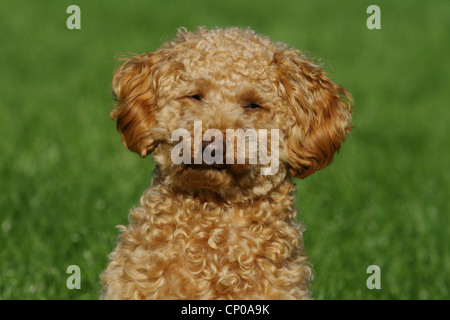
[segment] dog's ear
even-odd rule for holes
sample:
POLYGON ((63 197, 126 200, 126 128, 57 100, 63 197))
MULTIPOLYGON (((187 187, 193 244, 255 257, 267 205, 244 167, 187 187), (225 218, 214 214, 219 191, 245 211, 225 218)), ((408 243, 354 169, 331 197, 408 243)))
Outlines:
POLYGON ((115 109, 110 114, 111 119, 117 119, 117 128, 121 135, 123 142, 128 149, 137 153, 144 157, 152 152, 157 147, 157 142, 152 136, 152 129, 156 121, 155 114, 158 108, 158 104, 159 84, 161 79, 167 71, 167 54, 164 49, 157 52, 138 55, 125 59, 122 65, 118 67, 113 76, 112 87, 113 97, 118 103, 115 109))
POLYGON ((325 167, 330 163, 351 129, 350 125, 353 99, 350 94, 342 86, 335 84, 329 79, 321 68, 315 65, 301 55, 298 51, 286 49, 278 53, 275 57, 279 73, 280 91, 289 105, 296 120, 289 135, 287 145, 289 160, 289 169, 292 175, 299 178, 304 178, 325 167))

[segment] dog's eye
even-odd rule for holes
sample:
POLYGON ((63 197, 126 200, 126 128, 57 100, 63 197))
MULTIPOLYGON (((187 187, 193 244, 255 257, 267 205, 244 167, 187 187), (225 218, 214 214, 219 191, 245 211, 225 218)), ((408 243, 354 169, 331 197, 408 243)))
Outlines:
POLYGON ((246 109, 257 109, 261 108, 261 106, 255 103, 250 103, 252 104, 249 104, 243 107, 246 109))
POLYGON ((189 98, 193 99, 197 101, 201 101, 202 99, 202 97, 200 95, 196 94, 197 95, 193 95, 189 97, 189 98))

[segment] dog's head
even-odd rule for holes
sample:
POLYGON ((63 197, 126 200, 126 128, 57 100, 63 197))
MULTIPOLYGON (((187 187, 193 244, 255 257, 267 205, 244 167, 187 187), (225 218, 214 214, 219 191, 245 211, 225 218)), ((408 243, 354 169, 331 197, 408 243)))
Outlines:
POLYGON ((128 58, 115 72, 113 80, 113 93, 119 105, 111 112, 111 117, 117 119, 117 127, 126 146, 144 157, 153 152, 162 177, 167 183, 191 190, 211 190, 223 196, 240 193, 245 198, 264 194, 281 182, 288 173, 296 177, 303 178, 328 165, 350 130, 351 110, 351 96, 344 88, 333 83, 318 66, 312 63, 298 51, 279 43, 274 43, 248 29, 235 28, 208 30, 200 28, 195 34, 180 29, 176 40, 169 42, 157 51, 128 58))

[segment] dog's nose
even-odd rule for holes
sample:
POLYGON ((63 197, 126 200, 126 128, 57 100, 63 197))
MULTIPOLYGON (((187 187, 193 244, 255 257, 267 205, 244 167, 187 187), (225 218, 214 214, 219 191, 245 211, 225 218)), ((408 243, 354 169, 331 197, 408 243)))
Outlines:
POLYGON ((202 150, 204 151, 207 146, 213 142, 214 141, 202 141, 202 150))
MULTIPOLYGON (((226 146, 225 142, 220 146, 216 146, 215 150, 214 148, 211 155, 214 156, 215 154, 215 152, 219 152, 222 151, 222 153, 225 157, 226 151, 226 146)), ((212 141, 206 141, 202 140, 202 151, 204 151, 207 146, 213 142, 214 142, 214 139, 210 140, 212 141)))

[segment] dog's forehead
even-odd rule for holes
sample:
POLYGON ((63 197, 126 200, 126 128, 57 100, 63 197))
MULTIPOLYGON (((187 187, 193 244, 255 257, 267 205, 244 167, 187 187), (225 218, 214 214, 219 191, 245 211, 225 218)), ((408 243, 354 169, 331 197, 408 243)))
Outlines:
POLYGON ((202 35, 197 35, 182 42, 176 44, 173 48, 175 52, 174 56, 174 60, 183 64, 184 68, 184 72, 194 78, 208 78, 212 80, 231 79, 239 81, 240 79, 257 80, 268 80, 274 77, 274 45, 270 40, 244 32, 235 31, 225 32, 209 33, 202 35))

